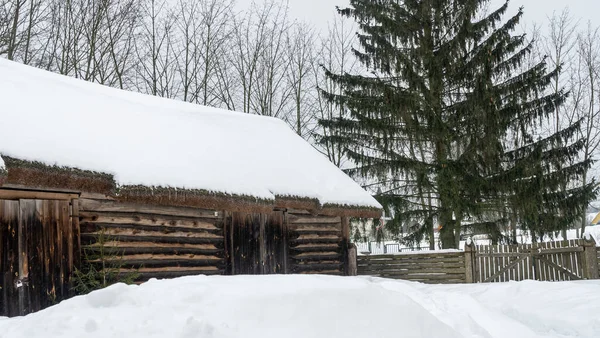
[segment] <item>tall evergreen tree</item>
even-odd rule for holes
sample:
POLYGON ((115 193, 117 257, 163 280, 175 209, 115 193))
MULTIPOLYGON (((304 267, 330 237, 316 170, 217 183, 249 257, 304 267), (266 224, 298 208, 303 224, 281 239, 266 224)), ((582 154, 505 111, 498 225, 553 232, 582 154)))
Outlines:
POLYGON ((513 16, 503 20, 509 2, 486 14, 482 11, 490 0, 351 0, 351 8, 338 10, 341 15, 355 19, 359 23, 358 46, 354 51, 355 56, 370 70, 370 74, 335 74, 326 69, 326 75, 345 89, 342 95, 321 91, 324 97, 347 110, 348 117, 320 121, 324 127, 337 131, 324 141, 340 144, 356 166, 349 173, 369 178, 383 189, 378 197, 394 220, 386 224, 397 231, 404 225, 422 224, 421 228, 404 239, 418 243, 427 233, 432 239, 434 224, 440 226, 440 239, 444 248, 458 248, 461 233, 465 228, 489 234, 495 242, 501 240, 503 227, 512 219, 538 235, 567 227, 578 217, 593 194, 592 183, 577 189, 575 183, 591 163, 577 160, 583 143, 574 139, 579 123, 553 133, 543 134, 541 130, 565 98, 565 92, 546 90, 557 73, 556 69, 548 71, 545 59, 526 71, 518 71, 532 47, 524 35, 512 35, 523 14, 522 8, 513 16))

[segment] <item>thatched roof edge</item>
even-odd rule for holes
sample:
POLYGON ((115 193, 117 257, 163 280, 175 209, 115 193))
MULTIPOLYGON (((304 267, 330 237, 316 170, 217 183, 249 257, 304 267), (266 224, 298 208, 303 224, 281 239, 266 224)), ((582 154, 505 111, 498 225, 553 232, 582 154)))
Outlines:
POLYGON ((273 200, 262 199, 251 196, 220 193, 197 189, 181 189, 166 187, 149 187, 138 185, 131 185, 129 186, 121 186, 115 196, 117 200, 131 202, 158 204, 170 206, 191 207, 200 207, 208 209, 247 212, 264 212, 273 210, 274 204, 273 200))
POLYGON ((359 206, 355 206, 334 204, 325 204, 322 209, 321 214, 326 215, 330 215, 334 216, 341 215, 349 217, 370 218, 380 218, 383 214, 383 210, 375 208, 371 208, 359 206))
POLYGON ((115 193, 116 188, 116 184, 112 175, 104 173, 54 165, 47 165, 40 162, 23 160, 4 155, 2 155, 5 165, 7 173, 1 184, 10 184, 49 189, 66 189, 111 195, 115 193))
POLYGON ((221 193, 200 189, 184 189, 156 186, 152 187, 136 185, 117 186, 113 175, 104 173, 54 165, 47 165, 40 162, 23 160, 1 155, 5 163, 5 169, 0 169, 0 185, 7 184, 43 189, 67 189, 81 192, 102 194, 120 201, 184 207, 199 207, 217 210, 222 210, 246 212, 269 212, 276 208, 307 210, 314 214, 355 217, 376 218, 381 216, 381 210, 356 206, 329 204, 321 205, 318 199, 297 196, 277 195, 274 200, 256 198, 252 196, 221 193))

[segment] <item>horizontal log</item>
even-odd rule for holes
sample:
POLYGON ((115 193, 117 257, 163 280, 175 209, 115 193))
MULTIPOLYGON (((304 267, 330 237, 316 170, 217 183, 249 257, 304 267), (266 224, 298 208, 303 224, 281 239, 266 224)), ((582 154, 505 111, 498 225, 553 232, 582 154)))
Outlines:
MULTIPOLYGON (((193 254, 216 255, 220 257, 223 253, 223 249, 210 244, 201 244, 197 245, 191 244, 178 244, 143 242, 106 242, 104 245, 104 251, 109 254, 127 255, 140 254, 193 254)), ((102 249, 99 243, 95 243, 95 244, 84 246, 84 249, 94 252, 98 252, 102 249)))
POLYGON ((169 226, 183 228, 215 230, 220 229, 222 222, 220 219, 212 218, 192 218, 176 216, 153 215, 149 214, 133 213, 104 213, 98 212, 80 211, 80 222, 106 223, 117 224, 134 224, 154 226, 169 226))
POLYGON ((92 232, 82 231, 80 232, 87 234, 92 234, 97 236, 104 235, 106 240, 111 240, 113 236, 130 236, 153 237, 169 237, 192 238, 201 238, 216 239, 223 240, 223 237, 218 235, 204 232, 202 233, 188 232, 178 231, 170 232, 152 231, 135 229, 125 228, 115 228, 109 227, 103 229, 92 232))
POLYGON ((288 224, 292 225, 299 224, 325 224, 329 225, 334 224, 339 224, 341 229, 341 217, 321 216, 301 215, 288 213, 287 218, 288 224))
MULTIPOLYGON (((171 255, 160 257, 156 255, 128 255, 117 259, 109 260, 105 260, 104 263, 107 266, 126 268, 155 267, 209 267, 224 268, 224 259, 216 257, 207 256, 194 258, 188 258, 184 256, 171 255)), ((102 263, 100 260, 91 260, 90 263, 102 263)))
POLYGON ((339 270, 342 268, 342 263, 338 262, 318 262, 320 263, 297 264, 292 265, 292 272, 313 271, 337 270, 339 270))
POLYGON ((426 279, 420 280, 408 280, 401 278, 391 276, 389 277, 374 276, 372 277, 377 277, 390 279, 397 280, 402 280, 414 282, 417 282, 425 284, 463 284, 467 282, 463 279, 449 279, 443 280, 445 279, 437 280, 430 280, 426 279))
POLYGON ((206 237, 223 236, 223 231, 219 229, 210 230, 197 228, 184 228, 172 226, 150 225, 128 224, 95 223, 83 222, 80 225, 80 233, 92 233, 101 231, 103 229, 112 229, 116 231, 118 229, 136 231, 157 232, 163 234, 191 233, 196 234, 205 234, 206 237))
MULTIPOLYGON (((209 238, 187 237, 150 236, 134 235, 124 235, 121 234, 117 235, 110 235, 110 241, 133 242, 142 242, 165 243, 190 244, 211 244, 219 248, 223 248, 223 238, 209 238)), ((81 243, 85 245, 94 243, 98 241, 99 234, 89 233, 87 234, 81 234, 81 243)))
POLYGON ((339 243, 342 241, 341 237, 333 236, 327 236, 321 237, 315 236, 317 237, 312 237, 308 238, 304 237, 300 238, 292 239, 289 241, 292 245, 303 244, 328 244, 339 243))
POLYGON ((341 258, 341 254, 338 252, 313 252, 309 253, 305 253, 297 255, 292 256, 292 259, 299 261, 312 261, 319 260, 317 261, 326 260, 338 260, 341 258))
POLYGON ((440 253, 430 253, 408 254, 394 254, 372 255, 361 255, 356 258, 360 260, 363 259, 370 259, 374 260, 379 259, 392 259, 397 260, 427 258, 441 258, 460 257, 464 257, 464 252, 442 252, 440 253))
POLYGON ((391 274, 383 273, 378 275, 379 277, 390 278, 396 277, 398 279, 408 280, 413 281, 436 280, 463 280, 462 276, 454 274, 443 274, 437 275, 421 274, 405 275, 391 274))
POLYGON ((466 282, 466 280, 461 280, 463 279, 459 280, 428 280, 420 281, 420 283, 427 284, 465 284, 466 282))
POLYGON ((333 235, 331 234, 301 234, 290 232, 289 234, 289 238, 296 240, 301 240, 320 239, 324 239, 341 240, 341 232, 338 236, 338 234, 333 235))
MULTIPOLYGON (((122 261, 150 260, 188 260, 192 261, 196 260, 214 262, 218 262, 223 259, 216 256, 210 255, 193 255, 189 254, 177 255, 153 254, 136 254, 134 255, 124 255, 116 258, 115 260, 122 261)), ((91 260, 88 262, 96 263, 100 262, 100 260, 91 260)))
POLYGON ((341 235, 341 229, 339 229, 328 227, 297 227, 295 228, 291 227, 290 226, 289 231, 293 233, 297 233, 299 235, 306 234, 329 235, 341 235))
POLYGON ((339 269, 335 269, 334 270, 330 270, 310 271, 306 271, 298 272, 299 274, 303 274, 307 275, 316 274, 329 275, 340 276, 344 275, 343 271, 342 271, 339 269))
POLYGON ((413 270, 425 269, 448 268, 448 269, 457 268, 464 268, 465 266, 464 262, 458 262, 446 263, 433 261, 431 262, 423 261, 425 262, 413 263, 406 263, 374 264, 359 264, 357 269, 374 269, 372 270, 381 269, 415 269, 413 270))
POLYGON ((295 252, 310 252, 333 251, 337 251, 341 250, 340 244, 339 243, 336 243, 332 244, 302 244, 295 246, 291 246, 290 248, 290 252, 294 253, 295 252))
POLYGON ((20 190, 4 189, 0 189, 0 199, 7 200, 30 199, 56 200, 70 200, 79 198, 79 194, 56 192, 51 192, 29 191, 20 190))
POLYGON ((415 259, 416 258, 397 260, 388 259, 370 260, 366 260, 358 259, 357 262, 358 265, 390 265, 413 264, 423 264, 446 263, 450 264, 463 263, 464 265, 464 257, 447 257, 445 258, 424 258, 426 259, 421 258, 415 259))
POLYGON ((400 264, 423 264, 446 263, 464 263, 464 257, 447 257, 443 258, 428 258, 424 259, 420 258, 404 259, 400 260, 384 259, 379 259, 369 260, 357 259, 357 264, 362 265, 377 265, 400 264))
POLYGON ((430 275, 436 275, 440 274, 453 275, 453 274, 464 275, 466 271, 464 267, 461 269, 458 268, 454 269, 431 269, 427 270, 423 269, 419 270, 387 270, 389 269, 380 270, 358 269, 359 273, 365 274, 369 274, 373 273, 377 274, 398 275, 417 275, 421 274, 430 275))
POLYGON ((184 276, 197 275, 222 275, 224 271, 215 267, 167 267, 163 268, 151 268, 129 269, 119 269, 118 274, 127 274, 134 273, 138 276, 137 280, 148 280, 152 278, 163 279, 175 278, 184 276))
POLYGON ((152 206, 134 203, 107 201, 102 201, 82 198, 80 201, 80 211, 113 212, 120 212, 139 213, 172 216, 181 216, 199 218, 214 218, 219 219, 223 217, 223 212, 210 210, 187 207, 152 206))

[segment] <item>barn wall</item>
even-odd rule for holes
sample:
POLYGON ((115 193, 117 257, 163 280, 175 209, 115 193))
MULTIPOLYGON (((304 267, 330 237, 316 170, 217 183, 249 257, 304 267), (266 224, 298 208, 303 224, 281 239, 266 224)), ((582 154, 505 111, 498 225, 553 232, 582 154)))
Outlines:
MULTIPOLYGON (((68 195, 45 196, 48 198, 63 198, 54 200, 24 199, 17 192, 12 195, 12 200, 0 198, 0 316, 12 316, 23 315, 40 310, 68 298, 73 295, 70 285, 70 277, 78 261, 79 243, 78 223, 76 216, 76 200, 70 200, 68 195)), ((11 198, 5 190, 4 198, 11 198)))
POLYGON ((287 238, 285 220, 285 215, 283 211, 275 211, 268 213, 247 213, 239 212, 227 213, 226 222, 227 243, 226 248, 228 263, 227 274, 283 274, 288 273, 288 261, 287 238))
POLYGON ((325 216, 321 215, 315 216, 307 212, 295 210, 289 210, 286 215, 286 221, 288 225, 290 258, 290 272, 302 274, 319 274, 342 275, 346 275, 346 252, 347 248, 343 233, 343 226, 342 218, 338 216, 325 216))
POLYGON ((223 212, 193 208, 165 207, 157 207, 138 204, 123 203, 107 200, 80 199, 79 215, 82 246, 90 252, 98 251, 102 242, 107 251, 114 253, 117 260, 115 264, 123 275, 134 271, 139 276, 138 281, 144 281, 153 278, 172 278, 181 276, 203 274, 208 275, 223 274, 225 270, 223 224, 223 212))

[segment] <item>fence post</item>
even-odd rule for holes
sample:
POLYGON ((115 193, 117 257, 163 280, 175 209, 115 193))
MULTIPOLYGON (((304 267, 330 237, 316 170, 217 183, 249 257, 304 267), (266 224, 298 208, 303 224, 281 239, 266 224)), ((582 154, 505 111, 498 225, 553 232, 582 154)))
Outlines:
POLYGON ((594 239, 590 236, 584 236, 583 243, 583 258, 584 278, 589 279, 599 279, 598 260, 598 256, 597 252, 596 243, 594 239))
POLYGON ((352 242, 349 246, 348 251, 348 276, 357 276, 357 248, 355 244, 352 242))
POLYGON ((474 265, 475 248, 474 244, 470 238, 466 241, 464 250, 465 258, 465 265, 466 283, 475 283, 474 274, 474 268, 473 263, 474 265))

